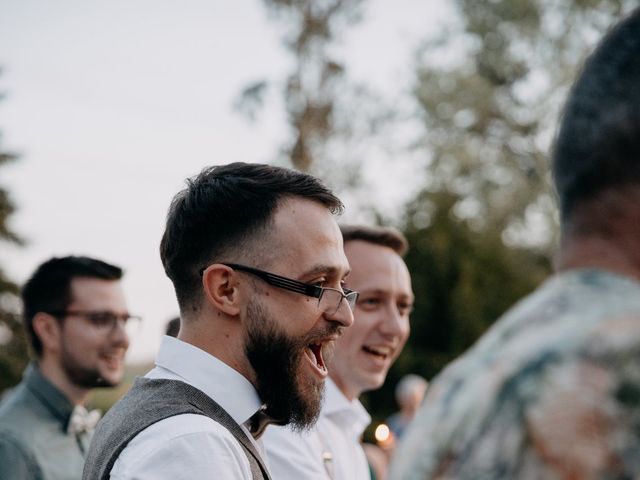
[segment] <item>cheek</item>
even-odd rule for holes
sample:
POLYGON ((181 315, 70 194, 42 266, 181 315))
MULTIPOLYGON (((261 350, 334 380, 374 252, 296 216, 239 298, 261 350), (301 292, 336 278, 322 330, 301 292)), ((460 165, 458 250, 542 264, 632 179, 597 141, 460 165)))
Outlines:
POLYGON ((361 317, 352 324, 352 325, 344 330, 344 332, 336 344, 336 353, 341 353, 343 352, 349 355, 354 355, 358 353, 363 346, 366 338, 370 330, 367 326, 366 321, 365 323, 361 317))
POLYGON ((311 298, 309 303, 304 302, 297 308, 280 309, 271 311, 269 316, 278 330, 292 337, 303 337, 318 328, 322 323, 323 319, 322 314, 317 307, 317 300, 311 298))
POLYGON ((403 325, 402 332, 402 336, 401 340, 403 346, 404 345, 408 339, 410 334, 411 329, 409 320, 408 317, 403 325))

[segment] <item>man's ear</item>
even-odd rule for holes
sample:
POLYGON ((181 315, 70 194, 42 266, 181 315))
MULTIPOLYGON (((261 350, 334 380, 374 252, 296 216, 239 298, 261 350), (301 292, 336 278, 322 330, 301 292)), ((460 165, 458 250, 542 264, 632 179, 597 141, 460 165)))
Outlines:
POLYGON ((32 321, 34 331, 42 343, 43 349, 43 354, 46 350, 51 352, 59 350, 59 347, 62 334, 62 326, 59 320, 49 314, 40 311, 39 313, 35 314, 32 321))
POLYGON ((203 272, 202 279, 202 284, 206 299, 212 307, 229 315, 234 316, 238 315, 240 311, 239 300, 240 295, 237 286, 237 279, 236 274, 233 269, 221 264, 212 264, 203 272))

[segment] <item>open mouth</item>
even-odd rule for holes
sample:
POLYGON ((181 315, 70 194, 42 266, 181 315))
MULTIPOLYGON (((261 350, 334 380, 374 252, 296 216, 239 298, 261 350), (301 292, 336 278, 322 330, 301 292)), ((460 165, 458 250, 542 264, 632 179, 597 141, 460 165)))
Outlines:
POLYGON ((371 355, 384 360, 389 357, 392 353, 392 349, 389 347, 385 347, 381 346, 377 347, 367 346, 366 345, 362 347, 363 351, 371 355))
POLYGON ((114 369, 119 368, 122 362, 122 356, 118 354, 102 354, 104 355, 100 355, 100 358, 106 363, 109 368, 114 369))
POLYGON ((309 359, 312 365, 322 377, 325 377, 328 373, 325 362, 323 352, 325 345, 330 342, 319 342, 317 343, 311 343, 304 349, 306 357, 309 359))

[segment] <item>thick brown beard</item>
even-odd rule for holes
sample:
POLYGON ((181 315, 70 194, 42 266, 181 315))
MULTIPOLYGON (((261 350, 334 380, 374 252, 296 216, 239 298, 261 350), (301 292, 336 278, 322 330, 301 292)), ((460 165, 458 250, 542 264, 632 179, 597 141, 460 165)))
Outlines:
POLYGON ((304 430, 314 425, 320 412, 324 390, 324 380, 305 382, 302 368, 306 361, 304 350, 315 338, 324 338, 335 331, 336 327, 332 327, 330 331, 314 332, 301 338, 292 338, 277 329, 277 324, 255 300, 247 306, 248 324, 248 337, 245 347, 245 352, 256 374, 257 382, 256 388, 261 399, 267 406, 267 413, 274 418, 292 426, 296 430, 304 430))

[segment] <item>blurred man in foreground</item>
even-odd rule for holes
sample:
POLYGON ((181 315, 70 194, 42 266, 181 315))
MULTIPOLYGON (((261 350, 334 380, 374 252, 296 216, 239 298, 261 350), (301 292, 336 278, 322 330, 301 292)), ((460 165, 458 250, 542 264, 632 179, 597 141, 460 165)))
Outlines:
POLYGON ((118 385, 123 376, 125 354, 130 343, 124 325, 137 321, 128 312, 121 285, 122 269, 93 258, 70 256, 52 259, 40 265, 23 288, 24 322, 36 360, 27 367, 23 380, 0 406, 0 478, 13 480, 28 479, 64 480, 81 478, 83 465, 93 428, 99 417, 97 412, 86 413, 84 405, 92 388, 118 385))
POLYGON ((343 329, 353 322, 351 308, 358 294, 344 288, 344 281, 349 271, 341 234, 333 214, 341 210, 342 202, 314 177, 287 169, 264 165, 237 163, 204 169, 173 199, 161 245, 161 256, 166 272, 174 284, 182 317, 178 338, 165 336, 156 360, 156 366, 144 379, 138 379, 130 392, 108 412, 96 431, 84 471, 85 480, 114 479, 249 479, 271 478, 263 457, 260 436, 269 422, 306 427, 316 422, 326 375, 327 354, 343 329))
POLYGON ((557 478, 562 479, 638 478, 640 474, 640 257, 640 9, 609 33, 586 63, 568 98, 553 155, 553 169, 561 206, 562 240, 557 262, 558 274, 500 319, 466 355, 452 364, 431 384, 424 403, 396 453, 391 475, 396 479, 456 478, 467 479, 557 478))
POLYGON ((370 473, 366 458, 360 442, 363 431, 372 420, 358 399, 363 392, 379 388, 383 383, 390 367, 400 353, 409 335, 409 317, 414 300, 409 273, 402 257, 407 249, 406 239, 396 230, 378 227, 343 226, 342 230, 345 244, 344 248, 352 271, 348 279, 348 286, 360 292, 354 313, 355 322, 337 342, 334 357, 329 367, 326 396, 318 422, 312 430, 302 432, 293 428, 274 427, 265 434, 265 443, 269 460, 276 479, 318 479, 351 480, 370 479, 370 473))

